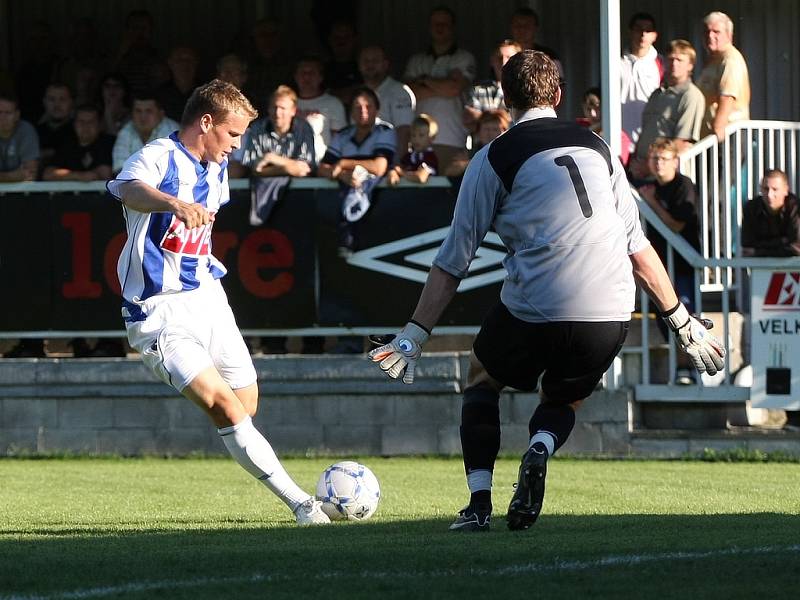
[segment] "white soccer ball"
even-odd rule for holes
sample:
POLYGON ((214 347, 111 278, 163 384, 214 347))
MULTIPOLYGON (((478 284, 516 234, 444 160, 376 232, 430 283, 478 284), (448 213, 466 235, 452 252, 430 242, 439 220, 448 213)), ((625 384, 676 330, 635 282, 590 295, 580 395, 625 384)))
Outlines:
POLYGON ((376 511, 380 497, 380 489, 378 480, 369 468, 354 461, 343 461, 334 464, 324 470, 318 481, 316 491, 317 499, 321 501, 323 510, 331 520, 358 520, 362 521, 371 518, 376 511))

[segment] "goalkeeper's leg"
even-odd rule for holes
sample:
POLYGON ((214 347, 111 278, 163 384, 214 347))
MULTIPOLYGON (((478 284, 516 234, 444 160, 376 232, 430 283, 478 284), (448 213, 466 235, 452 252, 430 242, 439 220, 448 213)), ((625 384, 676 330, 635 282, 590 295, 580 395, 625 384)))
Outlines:
POLYGON ((493 471, 500 445, 499 393, 503 386, 488 375, 473 353, 470 357, 470 367, 467 384, 463 398, 460 432, 465 470, 470 496, 469 504, 450 528, 473 531, 488 528, 492 507, 491 491, 493 471))

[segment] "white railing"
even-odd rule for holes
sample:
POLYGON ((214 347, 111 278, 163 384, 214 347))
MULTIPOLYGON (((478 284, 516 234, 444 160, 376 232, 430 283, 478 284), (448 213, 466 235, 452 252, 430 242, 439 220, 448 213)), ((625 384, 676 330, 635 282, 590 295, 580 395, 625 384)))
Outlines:
MULTIPOLYGON (((800 188, 800 164, 797 159, 800 142, 800 122, 770 121, 741 121, 728 125, 724 140, 718 143, 716 136, 708 136, 680 155, 680 171, 695 183, 698 193, 698 212, 700 219, 701 247, 703 257, 707 259, 733 259, 740 245, 742 205, 759 194, 760 181, 767 170, 777 168, 787 173, 790 190, 797 192, 800 188)), ((702 291, 722 291, 722 266, 704 269, 701 281, 702 291)), ((728 267, 727 279, 733 278, 734 289, 738 289, 740 278, 731 273, 732 267, 728 267)))

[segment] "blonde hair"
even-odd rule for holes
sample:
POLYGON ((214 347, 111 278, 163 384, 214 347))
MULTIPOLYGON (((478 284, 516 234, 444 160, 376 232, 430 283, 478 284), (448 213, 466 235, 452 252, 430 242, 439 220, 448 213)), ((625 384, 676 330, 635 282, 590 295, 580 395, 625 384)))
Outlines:
POLYGON ((421 113, 412 121, 411 126, 413 128, 426 128, 428 135, 431 139, 435 138, 438 132, 438 124, 434 118, 427 114, 421 113))
POLYGON ((296 106, 298 98, 296 92, 290 87, 286 85, 279 85, 275 90, 271 96, 271 102, 273 102, 278 98, 284 97, 289 98, 296 106))
POLYGON ((673 53, 686 55, 689 58, 692 65, 696 64, 696 52, 691 43, 683 39, 677 39, 671 41, 669 44, 669 53, 673 53))
POLYGON ((204 114, 210 114, 215 122, 224 122, 229 113, 236 113, 254 119, 258 116, 258 112, 240 90, 232 84, 219 79, 215 79, 210 82, 195 88, 187 102, 181 120, 181 127, 187 127, 204 114))
POLYGON ((677 157, 678 153, 677 145, 674 140, 663 137, 658 137, 649 145, 648 153, 651 154, 655 152, 668 151, 677 157))

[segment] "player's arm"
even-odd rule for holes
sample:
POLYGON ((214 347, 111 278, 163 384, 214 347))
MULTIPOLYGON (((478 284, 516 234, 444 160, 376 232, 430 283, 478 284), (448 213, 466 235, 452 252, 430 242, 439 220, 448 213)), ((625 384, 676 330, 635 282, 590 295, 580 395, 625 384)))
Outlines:
POLYGON ((187 228, 192 229, 210 223, 213 216, 200 204, 195 202, 191 203, 185 202, 171 195, 165 193, 141 181, 133 180, 121 184, 118 189, 120 200, 128 207, 138 212, 145 213, 165 212, 173 214, 185 224, 187 228))
POLYGON ((678 299, 668 274, 664 267, 662 262, 652 246, 648 245, 642 250, 630 256, 634 276, 637 282, 657 305, 660 312, 664 313, 678 304, 678 299))
POLYGON ((703 323, 694 316, 689 314, 685 306, 679 300, 663 264, 652 246, 648 246, 630 256, 635 279, 657 305, 661 316, 672 331, 680 348, 688 354, 698 372, 714 375, 725 366, 725 351, 720 341, 705 330, 711 327, 711 322, 703 323))
POLYGON ((392 378, 402 377, 403 383, 413 383, 416 365, 420 358, 422 347, 429 337, 431 332, 455 294, 461 279, 467 275, 469 266, 480 244, 490 227, 503 189, 500 181, 487 159, 488 145, 478 153, 468 167, 461 185, 452 223, 448 233, 434 261, 412 318, 398 334, 382 340, 383 345, 371 351, 367 356, 392 378))

